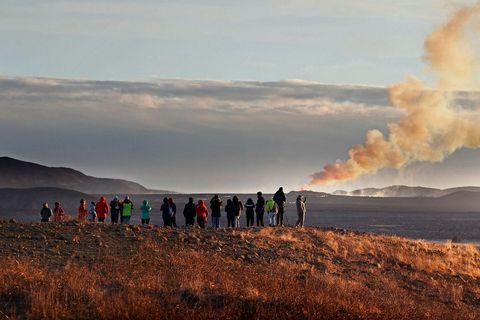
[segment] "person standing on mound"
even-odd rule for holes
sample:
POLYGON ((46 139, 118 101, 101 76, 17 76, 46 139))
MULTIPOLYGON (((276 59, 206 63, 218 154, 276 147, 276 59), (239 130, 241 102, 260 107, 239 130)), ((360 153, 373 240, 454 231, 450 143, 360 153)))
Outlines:
POLYGON ((230 199, 228 199, 225 208, 226 213, 227 217, 227 224, 228 228, 232 227, 233 229, 235 225, 235 208, 232 200, 230 199))
POLYGON ((150 213, 152 209, 150 205, 149 204, 148 200, 143 200, 142 206, 140 208, 142 214, 141 218, 141 222, 143 226, 144 224, 148 225, 150 221, 150 213))
POLYGON ((177 227, 176 220, 176 216, 177 208, 173 198, 169 197, 171 198, 168 198, 169 209, 170 211, 171 223, 172 227, 177 227))
POLYGON ((236 228, 240 228, 240 217, 243 211, 244 207, 243 208, 243 203, 239 200, 237 196, 234 196, 232 200, 234 206, 235 212, 235 217, 234 221, 235 225, 234 227, 236 228))
POLYGON ((89 222, 96 222, 97 215, 96 212, 95 207, 95 203, 93 200, 90 204, 88 211, 88 218, 87 218, 89 222))
POLYGON ((265 204, 265 200, 262 194, 262 192, 257 192, 257 202, 255 208, 257 220, 256 222, 257 226, 264 226, 264 222, 265 204))
POLYGON ((106 198, 103 196, 102 196, 95 206, 95 210, 97 214, 98 220, 98 222, 105 222, 106 219, 109 211, 109 206, 108 206, 106 198))
POLYGON ((41 217, 41 222, 49 222, 52 215, 52 211, 49 207, 48 203, 44 203, 43 205, 40 213, 41 217))
POLYGON ((185 206, 183 212, 183 214, 185 218, 185 227, 194 226, 195 222, 196 212, 195 204, 194 203, 194 199, 191 197, 189 197, 189 201, 185 206))
POLYGON ((78 209, 78 211, 77 220, 80 222, 85 222, 87 217, 88 213, 86 206, 86 201, 83 199, 80 200, 80 205, 78 209))
POLYGON ((219 197, 218 195, 214 195, 210 202, 210 206, 212 219, 212 227, 215 228, 219 228, 220 226, 221 211, 222 205, 222 201, 219 197))
POLYGON ((65 212, 63 208, 61 207, 59 202, 55 202, 55 206, 53 212, 54 222, 62 222, 65 218, 65 212))
POLYGON ((284 226, 283 220, 284 218, 285 211, 286 197, 282 187, 281 186, 274 196, 273 199, 277 205, 278 209, 277 218, 277 226, 284 226))
POLYGON ((132 202, 130 201, 129 196, 126 196, 121 206, 121 211, 123 219, 123 221, 122 223, 126 224, 130 224, 130 221, 134 207, 132 202))
POLYGON ((247 227, 254 226, 255 209, 255 205, 252 199, 250 197, 245 204, 246 214, 246 225, 247 227))
POLYGON ((304 226, 306 210, 306 198, 299 194, 296 200, 296 205, 297 209, 298 219, 295 225, 295 227, 302 227, 304 226))
POLYGON ((269 219, 269 226, 273 227, 275 226, 276 216, 278 211, 278 207, 274 200, 272 199, 270 199, 266 201, 265 208, 266 211, 269 219))
POLYGON ((199 200, 197 206, 196 205, 197 222, 200 227, 200 228, 205 229, 205 227, 207 220, 208 214, 208 210, 203 200, 199 200))
POLYGON ((164 223, 164 227, 172 227, 172 219, 170 207, 169 203, 168 198, 164 197, 163 202, 160 208, 161 214, 162 212, 162 218, 164 223))
POLYGON ((118 196, 115 196, 113 200, 110 203, 111 222, 113 224, 118 223, 119 218, 121 209, 121 204, 119 200, 118 196))

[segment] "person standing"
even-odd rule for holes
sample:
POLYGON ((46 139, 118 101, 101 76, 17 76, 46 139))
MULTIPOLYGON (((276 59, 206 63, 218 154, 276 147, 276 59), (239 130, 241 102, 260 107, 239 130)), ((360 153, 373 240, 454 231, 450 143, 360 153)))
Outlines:
POLYGON ((269 226, 273 227, 274 225, 275 227, 276 216, 278 212, 278 207, 276 203, 273 199, 268 199, 266 202, 265 207, 269 220, 269 226))
POLYGON ((172 226, 172 222, 171 215, 170 206, 168 200, 169 199, 165 197, 163 200, 163 202, 160 208, 160 210, 162 213, 162 218, 164 223, 164 227, 170 227, 172 226))
POLYGON ((88 212, 88 221, 91 222, 96 222, 97 215, 96 212, 95 207, 95 203, 93 200, 90 204, 88 212))
POLYGON ((277 218, 277 226, 284 226, 283 220, 284 218, 285 211, 286 197, 282 187, 281 186, 274 196, 273 199, 277 205, 278 209, 277 218))
POLYGON ((215 228, 219 228, 220 226, 221 211, 222 205, 222 201, 219 197, 218 195, 214 195, 212 199, 210 201, 210 205, 212 220, 212 227, 215 228))
POLYGON ((87 217, 88 213, 86 206, 86 201, 83 199, 81 199, 77 214, 77 220, 80 222, 85 222, 87 217))
POLYGON ((306 198, 299 194, 296 200, 296 205, 297 209, 298 219, 295 225, 295 227, 303 227, 304 225, 306 210, 306 198))
POLYGON ((49 222, 52 215, 52 211, 49 207, 48 203, 43 203, 42 208, 40 212, 41 218, 41 222, 49 222))
POLYGON ((195 204, 194 203, 194 199, 191 197, 189 197, 189 201, 188 202, 185 206, 183 212, 184 218, 185 216, 185 227, 194 226, 196 214, 195 204))
POLYGON ((264 226, 264 222, 265 204, 265 200, 262 194, 262 192, 257 192, 257 200, 255 208, 257 220, 256 222, 257 226, 264 226))
POLYGON ((235 222, 235 208, 231 199, 228 199, 225 207, 225 211, 227 216, 227 224, 228 228, 232 227, 233 229, 235 222))
POLYGON ((54 222, 62 222, 65 218, 65 213, 63 208, 61 207, 59 202, 55 202, 55 206, 53 212, 54 222))
POLYGON ((106 198, 103 196, 102 196, 95 206, 95 210, 97 214, 98 220, 98 222, 105 222, 106 219, 109 211, 109 206, 108 206, 106 198))
POLYGON ((205 227, 207 220, 208 214, 208 210, 203 200, 199 200, 197 206, 196 205, 197 222, 200 227, 200 228, 205 229, 205 227))
POLYGON ((235 228, 240 228, 240 217, 243 211, 244 207, 243 208, 243 203, 239 200, 237 196, 234 196, 232 200, 234 206, 235 212, 235 218, 234 220, 235 224, 235 228))
POLYGON ((126 224, 130 224, 131 217, 133 212, 134 206, 129 197, 130 196, 125 196, 125 198, 121 206, 121 213, 123 218, 123 222, 122 223, 126 224))
POLYGON ((254 226, 255 209, 255 205, 252 199, 250 197, 245 204, 246 214, 246 223, 247 227, 254 226))
POLYGON ((110 206, 111 220, 112 224, 118 223, 119 218, 121 209, 121 204, 119 200, 118 196, 115 196, 113 200, 110 202, 110 206))
POLYGON ((172 227, 177 227, 176 220, 176 216, 177 208, 175 203, 174 202, 173 198, 170 197, 168 200, 169 208, 170 212, 171 222, 172 227))
POLYGON ((142 216, 141 217, 141 222, 143 226, 145 224, 148 225, 150 221, 150 213, 152 209, 150 205, 149 204, 148 200, 144 199, 142 205, 140 208, 142 216))

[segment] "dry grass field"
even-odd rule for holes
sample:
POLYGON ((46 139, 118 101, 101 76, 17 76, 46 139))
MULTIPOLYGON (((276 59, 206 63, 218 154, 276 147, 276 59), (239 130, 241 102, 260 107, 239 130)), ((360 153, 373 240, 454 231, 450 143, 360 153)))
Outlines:
POLYGON ((153 227, 67 223, 59 224, 22 224, 11 222, 0 222, 0 319, 76 319, 80 318, 123 319, 426 319, 480 319, 480 251, 472 245, 436 244, 341 230, 277 228, 231 230, 169 229, 153 227))

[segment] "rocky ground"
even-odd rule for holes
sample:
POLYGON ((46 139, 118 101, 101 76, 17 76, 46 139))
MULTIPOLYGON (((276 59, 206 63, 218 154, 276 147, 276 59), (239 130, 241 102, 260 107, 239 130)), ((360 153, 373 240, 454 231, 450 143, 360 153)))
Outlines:
MULTIPOLYGON (((361 319, 404 318, 434 319, 438 316, 455 319, 480 319, 480 253, 474 246, 430 243, 342 230, 314 228, 295 229, 291 228, 268 228, 203 230, 196 228, 192 229, 93 224, 82 224, 75 222, 39 224, 23 224, 4 220, 0 225, 0 259, 4 266, 0 280, 0 314, 6 317, 33 318, 37 317, 70 318, 69 309, 60 309, 53 300, 51 308, 61 310, 54 314, 36 305, 38 297, 32 296, 32 290, 40 283, 48 293, 65 300, 64 294, 48 286, 47 274, 55 274, 62 278, 72 266, 95 273, 98 268, 109 268, 109 263, 124 264, 126 268, 147 270, 136 276, 139 281, 146 278, 158 287, 147 297, 161 305, 167 291, 174 304, 185 305, 193 310, 212 309, 206 288, 216 287, 216 294, 232 297, 236 295, 255 300, 257 305, 266 304, 269 312, 256 308, 252 318, 264 318, 268 316, 291 318, 311 318, 316 313, 335 318, 361 319), (210 268, 218 268, 219 278, 197 280, 180 275, 189 261, 207 274, 210 268), (285 299, 285 306, 302 306, 304 313, 269 313, 280 309, 271 307, 271 302, 285 299), (174 281, 165 275, 162 285, 151 269, 173 268, 178 279, 174 281), (309 295, 308 299, 283 297, 282 290, 291 290, 291 295, 302 292, 309 295), (27 272, 42 270, 42 274, 29 278, 19 272, 27 272), (15 283, 26 282, 19 299, 15 283), (195 301, 205 299, 205 304, 191 304, 191 298, 195 301), (231 272, 236 274, 234 283, 230 283, 231 272), (261 284, 255 282, 255 274, 259 274, 258 280, 261 284)), ((104 311, 91 297, 82 302, 97 310, 79 317, 114 317, 136 318, 128 315, 128 310, 104 311)), ((109 279, 114 273, 108 271, 100 278, 94 279, 100 288, 115 286, 115 293, 127 290, 140 291, 144 289, 109 279)), ((231 314, 227 306, 222 306, 222 317, 240 318, 246 307, 242 305, 240 313, 231 314)), ((169 313, 159 314, 153 309, 157 317, 173 318, 188 314, 169 313)), ((89 296, 108 293, 97 288, 95 293, 84 293, 89 296)), ((209 318, 204 314, 196 314, 196 318, 209 318)), ((63 281, 70 284, 70 277, 63 281)))

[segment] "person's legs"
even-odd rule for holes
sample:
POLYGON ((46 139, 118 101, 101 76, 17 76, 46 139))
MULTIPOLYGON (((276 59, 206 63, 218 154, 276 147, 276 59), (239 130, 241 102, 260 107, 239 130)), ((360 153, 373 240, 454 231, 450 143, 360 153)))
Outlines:
POLYGON ((98 217, 98 222, 104 222, 105 220, 105 218, 104 217, 100 217, 99 219, 98 217))
POLYGON ((141 219, 141 224, 144 225, 146 223, 146 219, 141 218, 143 219, 141 219))
POLYGON ((279 205, 277 216, 277 226, 283 226, 283 220, 284 212, 284 208, 280 206, 279 205))
POLYGON ((235 216, 235 228, 240 228, 240 216, 235 216))
POLYGON ((111 213, 111 223, 117 223, 118 221, 118 213, 111 213))

